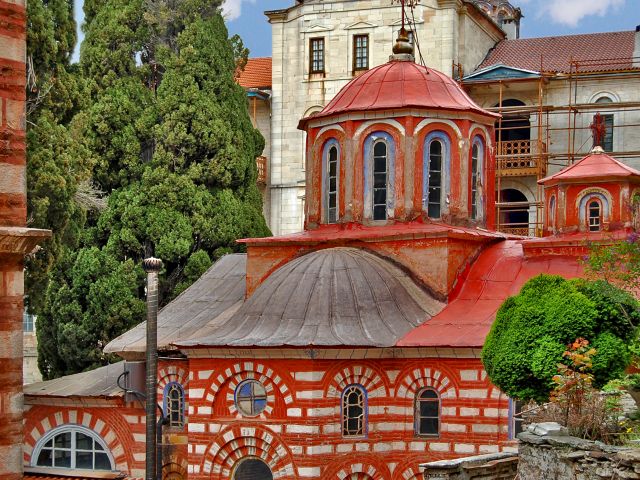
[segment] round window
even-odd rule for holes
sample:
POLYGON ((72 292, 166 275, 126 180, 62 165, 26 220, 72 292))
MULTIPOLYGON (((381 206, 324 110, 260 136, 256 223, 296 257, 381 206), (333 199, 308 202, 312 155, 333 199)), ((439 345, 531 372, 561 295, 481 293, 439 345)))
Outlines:
POLYGON ((250 379, 251 380, 246 380, 239 384, 235 393, 235 403, 238 410, 245 416, 257 416, 263 412, 267 405, 267 396, 265 387, 258 381, 250 379))

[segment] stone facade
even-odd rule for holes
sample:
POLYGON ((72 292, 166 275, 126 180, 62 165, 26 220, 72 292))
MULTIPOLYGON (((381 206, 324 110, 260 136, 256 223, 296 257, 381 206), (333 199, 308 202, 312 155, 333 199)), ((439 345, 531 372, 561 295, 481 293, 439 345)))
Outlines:
MULTIPOLYGON (((271 196, 269 224, 274 234, 286 234, 302 230, 305 198, 305 133, 296 129, 299 119, 321 110, 357 73, 353 68, 353 47, 354 35, 369 35, 369 68, 386 63, 400 27, 400 6, 387 0, 329 1, 305 0, 286 10, 267 12, 272 28, 273 69, 270 167, 269 171, 271 196), (312 38, 324 38, 324 73, 310 73, 310 42, 312 38)), ((415 7, 415 33, 426 65, 450 74, 454 64, 460 64, 464 71, 473 71, 484 58, 488 50, 506 36, 495 24, 470 2, 459 0, 423 0, 415 7)))

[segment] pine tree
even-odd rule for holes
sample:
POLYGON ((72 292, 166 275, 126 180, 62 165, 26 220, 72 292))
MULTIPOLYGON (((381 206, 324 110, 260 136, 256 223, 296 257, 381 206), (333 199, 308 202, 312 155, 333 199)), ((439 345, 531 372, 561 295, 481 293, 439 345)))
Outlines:
POLYGON ((101 353, 103 344, 143 319, 143 275, 139 265, 144 256, 158 255, 166 264, 161 291, 165 303, 196 280, 221 254, 241 249, 235 242, 236 238, 269 234, 262 213, 262 201, 256 185, 256 158, 263 150, 264 140, 250 122, 245 93, 234 80, 238 60, 233 54, 246 51, 238 40, 230 40, 219 10, 219 3, 200 0, 95 0, 84 3, 89 23, 85 26, 86 38, 81 50, 81 67, 88 86, 90 100, 72 121, 81 133, 82 145, 94 163, 93 180, 109 196, 105 210, 90 215, 81 237, 82 248, 66 257, 52 276, 40 327, 49 339, 40 348, 39 362, 46 378, 83 370, 108 361, 101 353))

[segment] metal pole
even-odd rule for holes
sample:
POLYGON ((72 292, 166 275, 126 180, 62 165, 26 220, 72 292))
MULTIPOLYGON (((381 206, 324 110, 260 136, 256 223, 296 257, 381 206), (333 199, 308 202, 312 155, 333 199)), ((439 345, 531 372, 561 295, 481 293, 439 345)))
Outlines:
POLYGON ((156 480, 156 410, 157 366, 157 325, 158 303, 158 274, 162 267, 162 260, 151 257, 143 260, 143 267, 147 275, 147 308, 146 343, 146 400, 145 404, 146 418, 146 457, 145 461, 146 471, 146 480, 156 480))

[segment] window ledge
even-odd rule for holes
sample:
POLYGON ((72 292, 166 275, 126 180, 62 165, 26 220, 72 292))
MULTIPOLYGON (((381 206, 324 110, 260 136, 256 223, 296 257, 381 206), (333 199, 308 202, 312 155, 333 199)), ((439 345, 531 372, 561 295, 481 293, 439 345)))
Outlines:
POLYGON ((56 475, 72 478, 93 479, 122 479, 127 476, 123 473, 118 471, 96 470, 62 468, 48 467, 36 467, 24 466, 24 472, 31 474, 56 475))

